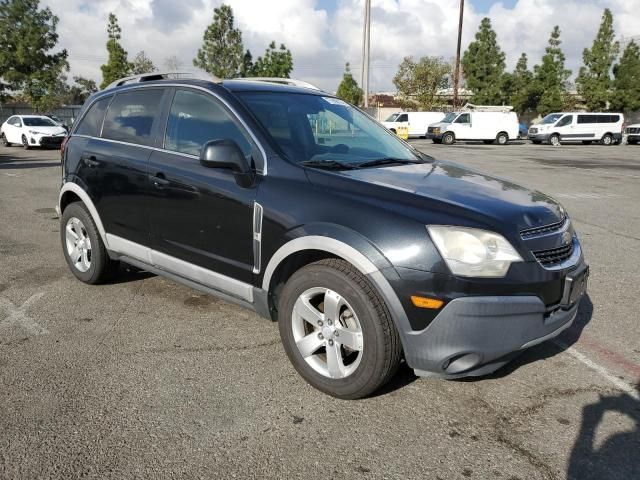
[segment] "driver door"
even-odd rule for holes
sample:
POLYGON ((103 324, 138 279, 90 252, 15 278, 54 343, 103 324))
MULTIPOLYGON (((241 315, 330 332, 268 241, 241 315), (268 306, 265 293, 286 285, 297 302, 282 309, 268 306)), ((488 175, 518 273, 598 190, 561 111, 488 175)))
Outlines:
POLYGON ((457 139, 462 140, 473 139, 472 131, 471 114, 469 113, 463 113, 458 116, 454 122, 454 133, 457 139))

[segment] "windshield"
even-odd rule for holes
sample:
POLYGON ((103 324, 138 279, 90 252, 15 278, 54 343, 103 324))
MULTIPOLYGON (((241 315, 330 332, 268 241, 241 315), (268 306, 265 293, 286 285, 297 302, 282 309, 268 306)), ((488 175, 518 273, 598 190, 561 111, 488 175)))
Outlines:
POLYGON ((554 113, 556 114, 550 114, 543 118, 543 119, 540 124, 552 124, 556 122, 563 114, 559 113, 554 113))
POLYGON ((23 117, 23 121, 25 126, 38 127, 36 126, 45 127, 56 126, 56 124, 51 120, 47 118, 43 117, 23 117))
POLYGON ((440 121, 443 123, 451 123, 454 121, 458 114, 457 112, 449 112, 451 113, 447 113, 443 119, 440 121))
POLYGON ((398 117, 399 113, 393 113, 384 121, 387 122, 394 122, 397 117, 398 117))
POLYGON ((288 159, 296 163, 317 164, 322 163, 339 167, 346 166, 350 168, 374 161, 384 161, 415 162, 424 161, 422 156, 368 116, 339 99, 317 95, 279 92, 240 92, 239 96, 277 144, 288 159))

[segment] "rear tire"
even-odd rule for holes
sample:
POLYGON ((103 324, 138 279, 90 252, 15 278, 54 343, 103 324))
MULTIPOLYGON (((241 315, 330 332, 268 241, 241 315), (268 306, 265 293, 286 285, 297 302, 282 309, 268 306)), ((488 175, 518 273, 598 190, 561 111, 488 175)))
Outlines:
POLYGON ((12 145, 6 138, 6 136, 3 132, 0 138, 4 147, 9 147, 12 145))
POLYGON ((508 143, 509 139, 509 137, 507 133, 505 132, 499 132, 496 138, 497 145, 505 145, 508 143))
POLYGON ((96 284, 101 283, 111 278, 117 270, 118 262, 110 259, 105 246, 94 222, 86 207, 80 202, 75 202, 66 207, 61 217, 60 233, 63 252, 68 265, 74 275, 81 281, 88 284, 96 284))
POLYGON ((443 135, 442 139, 442 143, 446 145, 453 145, 455 142, 455 137, 453 133, 451 132, 447 132, 443 135))
POLYGON ((344 399, 358 399, 371 394, 390 380, 397 370, 401 359, 401 346, 399 336, 386 306, 365 276, 346 261, 339 259, 325 259, 306 266, 294 273, 283 288, 279 300, 279 329, 284 348, 295 369, 312 386, 332 396, 344 399))
POLYGON ((602 137, 601 142, 603 145, 608 146, 613 145, 613 137, 612 135, 607 133, 602 137))

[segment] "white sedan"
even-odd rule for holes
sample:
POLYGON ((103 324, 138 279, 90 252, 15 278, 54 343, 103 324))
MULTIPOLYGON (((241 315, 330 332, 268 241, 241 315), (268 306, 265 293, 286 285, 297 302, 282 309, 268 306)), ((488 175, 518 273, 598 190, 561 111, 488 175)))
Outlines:
POLYGON ((11 117, 0 126, 0 139, 7 148, 13 144, 20 144, 26 149, 33 147, 55 147, 60 146, 67 134, 65 129, 47 117, 38 115, 16 115, 11 117))

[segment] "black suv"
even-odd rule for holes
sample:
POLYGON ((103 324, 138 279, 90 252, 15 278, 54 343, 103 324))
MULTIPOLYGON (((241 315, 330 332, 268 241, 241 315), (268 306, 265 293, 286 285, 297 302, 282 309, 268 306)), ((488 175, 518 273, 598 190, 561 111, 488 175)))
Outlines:
POLYGON ((359 398, 369 394, 390 380, 403 358, 417 374, 452 378, 489 373, 508 362, 517 352, 555 336, 572 324, 585 289, 588 271, 577 236, 563 207, 544 194, 420 153, 359 110, 323 91, 297 86, 295 81, 243 80, 205 81, 190 79, 160 79, 156 76, 109 88, 90 97, 63 148, 62 186, 59 199, 63 251, 73 274, 91 285, 106 280, 121 261, 249 308, 278 323, 284 348, 297 371, 314 387, 339 398, 359 398))

